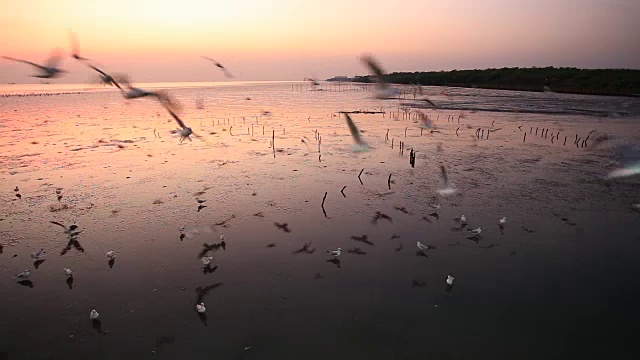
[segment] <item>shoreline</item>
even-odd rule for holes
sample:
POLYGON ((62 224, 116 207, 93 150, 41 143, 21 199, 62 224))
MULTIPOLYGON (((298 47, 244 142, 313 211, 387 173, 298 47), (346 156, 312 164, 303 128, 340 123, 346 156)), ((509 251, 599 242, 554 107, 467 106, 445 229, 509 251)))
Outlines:
MULTIPOLYGON (((396 72, 384 75, 383 80, 389 83, 403 85, 439 86, 501 90, 540 92, 548 91, 558 93, 588 95, 640 97, 640 70, 630 69, 593 69, 559 68, 550 67, 540 68, 510 68, 475 70, 463 70, 420 72, 396 72)), ((348 81, 360 83, 371 83, 377 80, 370 75, 349 78, 341 77, 330 78, 326 81, 348 81)))

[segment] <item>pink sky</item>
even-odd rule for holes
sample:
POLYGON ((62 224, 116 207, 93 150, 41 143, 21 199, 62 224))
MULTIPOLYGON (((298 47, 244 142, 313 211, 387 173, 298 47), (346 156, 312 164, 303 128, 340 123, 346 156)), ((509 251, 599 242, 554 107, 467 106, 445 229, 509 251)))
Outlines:
MULTIPOLYGON (((81 54, 94 60, 108 72, 127 73, 135 82, 174 81, 225 81, 223 74, 199 56, 204 55, 217 59, 241 80, 300 80, 306 76, 325 78, 337 75, 365 74, 365 70, 357 60, 360 53, 371 52, 382 62, 387 71, 421 71, 521 66, 554 66, 640 68, 640 2, 636 0, 417 0, 391 1, 367 0, 224 0, 143 1, 139 0, 88 1, 84 0, 0 0, 0 47, 1 55, 43 63, 55 47, 69 53, 68 29, 72 29, 79 39, 81 54)), ((26 76, 35 73, 29 65, 0 59, 0 83, 40 81, 26 76)), ((69 57, 65 57, 61 67, 70 73, 52 81, 59 83, 81 83, 89 81, 93 75, 92 71, 69 57)))

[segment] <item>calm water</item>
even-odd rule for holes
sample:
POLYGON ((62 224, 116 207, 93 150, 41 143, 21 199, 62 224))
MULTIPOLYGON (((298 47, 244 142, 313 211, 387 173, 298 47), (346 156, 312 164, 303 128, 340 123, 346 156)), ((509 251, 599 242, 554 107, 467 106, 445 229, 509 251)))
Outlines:
POLYGON ((0 100, 0 245, 0 293, 4 305, 0 311, 0 352, 8 352, 10 359, 216 358, 227 359, 434 359, 557 358, 614 356, 630 348, 639 315, 640 214, 630 207, 640 201, 640 179, 604 180, 603 176, 616 165, 608 148, 577 148, 572 142, 594 130, 640 141, 640 99, 428 87, 425 91, 441 110, 424 110, 438 125, 440 133, 421 132, 412 114, 412 94, 401 100, 376 100, 369 89, 354 85, 323 84, 318 92, 298 83, 213 83, 209 84, 154 84, 170 92, 183 105, 182 118, 201 138, 179 144, 175 121, 152 99, 124 100, 117 91, 73 85, 4 86, 0 100), (385 114, 352 114, 371 150, 355 152, 348 128, 336 111, 385 110, 385 114), (451 197, 439 197, 439 166, 444 163, 459 192, 451 197), (227 247, 209 253, 214 256, 210 271, 204 273, 199 256, 204 244, 216 244, 224 233, 227 247), (50 221, 79 225, 81 251, 68 245, 65 233, 50 221), (472 241, 453 219, 465 214, 471 228, 482 226, 480 241, 472 241), (31 287, 15 283, 14 274, 31 268, 31 287), (29 254, 43 247, 48 254, 37 270, 29 254), (101 315, 101 329, 94 328, 88 316, 94 306, 101 315), (207 306, 206 319, 198 317, 194 305, 199 297, 207 306), (417 240, 435 247, 422 257, 416 252, 417 240), (324 251, 342 248, 339 266, 324 251), (474 132, 494 126, 489 139, 478 139, 474 132), (74 282, 68 287, 62 268, 74 269, 74 282), (111 249, 118 254, 112 268, 104 254, 111 249), (377 210, 393 219, 371 223, 377 210), (417 150, 415 169, 409 166, 410 148, 417 150), (452 272, 457 279, 448 292, 445 279, 452 272), (310 242, 315 253, 294 253, 310 242), (508 217, 503 232, 498 228, 498 218, 508 217), (351 239, 366 233, 368 244, 351 239), (289 233, 273 225, 287 222, 289 233), (549 128, 547 139, 534 133, 549 128), (195 198, 207 199, 200 211, 195 198), (211 290, 198 296, 198 287, 211 290), (560 130, 560 139, 549 141, 560 130))

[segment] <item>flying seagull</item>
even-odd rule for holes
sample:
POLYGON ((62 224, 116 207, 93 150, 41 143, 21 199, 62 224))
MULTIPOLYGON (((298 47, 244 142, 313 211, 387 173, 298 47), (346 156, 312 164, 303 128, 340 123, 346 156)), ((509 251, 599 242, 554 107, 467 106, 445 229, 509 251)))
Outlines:
POLYGON ((226 78, 234 78, 234 76, 221 64, 215 60, 211 58, 204 56, 202 56, 202 58, 207 60, 213 62, 216 67, 220 68, 223 72, 226 78))
POLYGON ((398 90, 390 86, 385 82, 383 78, 385 74, 383 70, 377 61, 370 55, 366 54, 366 55, 361 56, 360 60, 364 65, 368 67, 371 73, 373 74, 378 85, 379 92, 376 96, 377 98, 382 99, 396 98, 399 94, 398 90))
POLYGON ((352 136, 356 144, 364 148, 368 148, 368 144, 361 138, 359 129, 357 127, 351 118, 347 113, 344 113, 346 121, 352 136))
MULTIPOLYGON (((180 133, 180 143, 182 143, 187 138, 189 141, 193 141, 192 140, 190 136, 192 135, 198 138, 202 137, 198 135, 193 132, 191 128, 186 126, 184 122, 169 108, 165 106, 167 110, 175 120, 177 122, 181 129, 178 129, 180 133)), ((199 200, 198 202, 201 204, 199 200)))
POLYGON ((625 139, 618 137, 604 134, 597 137, 594 141, 594 147, 608 141, 611 144, 614 155, 613 157, 620 163, 621 167, 615 169, 609 172, 606 177, 608 179, 627 177, 638 175, 640 174, 640 145, 632 143, 625 139))
POLYGON ((41 73, 36 75, 31 75, 31 77, 44 78, 55 78, 66 72, 57 67, 62 58, 57 50, 52 53, 45 65, 41 65, 28 61, 5 56, 2 57, 6 59, 31 65, 39 69, 41 73))
POLYGON ((129 89, 126 91, 121 89, 124 99, 134 99, 144 97, 155 97, 166 108, 171 109, 175 111, 179 111, 181 107, 167 92, 162 90, 158 91, 150 91, 139 88, 132 86, 127 76, 122 75, 118 77, 118 82, 125 85, 129 89))
POLYGON ((115 86, 122 91, 124 91, 123 90, 116 80, 110 75, 94 66, 90 64, 87 64, 87 66, 99 73, 100 77, 100 80, 103 84, 111 86, 115 86))
POLYGON ((443 184, 442 188, 438 189, 437 191, 440 195, 445 196, 455 194, 456 190, 454 186, 449 180, 448 178, 446 169, 444 165, 441 165, 441 177, 443 184))
POLYGON ((71 44, 71 57, 79 61, 89 61, 90 59, 83 57, 79 55, 79 47, 77 38, 74 33, 70 30, 68 30, 70 42, 71 44))
POLYGON ((58 222, 54 221, 49 221, 53 224, 55 224, 62 227, 64 229, 64 233, 67 234, 71 236, 75 236, 81 233, 83 231, 76 231, 78 227, 77 225, 73 224, 68 227, 58 222))

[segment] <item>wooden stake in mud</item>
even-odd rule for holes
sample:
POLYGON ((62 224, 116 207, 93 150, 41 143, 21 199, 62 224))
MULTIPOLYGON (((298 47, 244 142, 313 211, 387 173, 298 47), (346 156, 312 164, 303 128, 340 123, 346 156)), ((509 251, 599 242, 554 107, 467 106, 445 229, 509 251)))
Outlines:
POLYGON ((391 178, 392 174, 389 174, 388 179, 388 188, 391 189, 391 178))
POLYGON ((526 142, 526 137, 527 133, 525 131, 523 139, 523 143, 526 142))
POLYGON ((328 193, 326 192, 325 192, 322 202, 321 206, 325 217, 328 217, 325 210, 324 205, 326 198, 328 193))
POLYGON ((271 130, 273 131, 272 134, 272 141, 273 155, 275 159, 275 130, 271 130))
POLYGON ((563 146, 565 146, 566 145, 567 137, 566 135, 564 141, 563 146))

